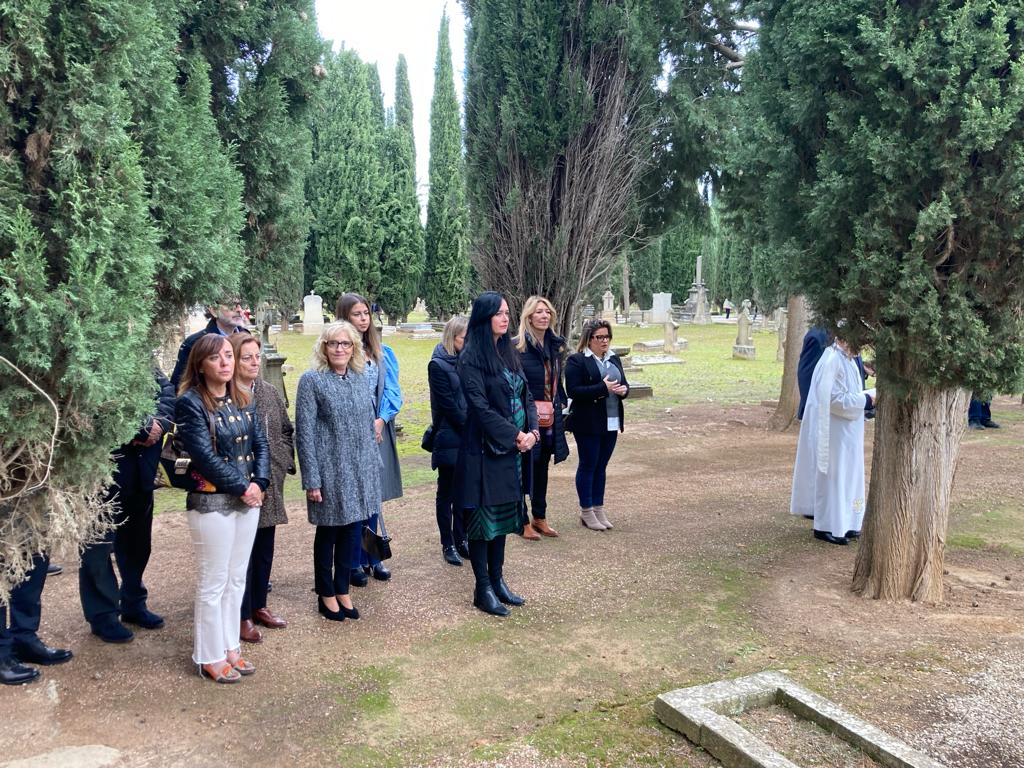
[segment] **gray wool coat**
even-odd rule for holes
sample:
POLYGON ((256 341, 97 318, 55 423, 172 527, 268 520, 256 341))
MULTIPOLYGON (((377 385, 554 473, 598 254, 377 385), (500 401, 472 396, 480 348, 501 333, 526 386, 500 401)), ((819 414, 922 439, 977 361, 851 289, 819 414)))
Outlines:
POLYGON ((316 525, 340 526, 367 520, 381 508, 381 457, 374 435, 375 413, 371 390, 363 376, 350 369, 344 378, 330 371, 308 371, 300 377, 296 401, 296 437, 303 489, 321 489, 323 502, 306 502, 309 522, 316 525))
POLYGON ((263 528, 288 523, 284 500, 283 489, 286 474, 296 474, 294 442, 294 429, 282 397, 276 388, 261 379, 254 381, 254 394, 257 418, 263 426, 269 443, 271 466, 271 482, 267 489, 261 509, 258 527, 263 528))

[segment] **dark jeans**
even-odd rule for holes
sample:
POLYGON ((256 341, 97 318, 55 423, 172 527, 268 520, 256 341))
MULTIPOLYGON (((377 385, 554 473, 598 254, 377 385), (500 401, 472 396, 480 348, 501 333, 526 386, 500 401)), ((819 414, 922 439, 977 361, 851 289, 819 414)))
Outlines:
POLYGON ((315 590, 317 594, 324 597, 349 594, 349 573, 355 565, 352 559, 355 544, 359 539, 364 522, 360 521, 342 526, 316 526, 314 541, 314 566, 315 590))
POLYGON ((454 547, 455 542, 461 542, 466 540, 462 511, 455 502, 455 467, 438 467, 438 475, 435 505, 437 522, 442 548, 454 547))
POLYGON ((579 461, 575 479, 577 492, 581 508, 586 508, 603 505, 606 480, 606 468, 617 443, 618 431, 605 431, 597 435, 576 435, 576 439, 579 461))
POLYGON ((41 616, 41 595, 45 584, 47 568, 49 564, 49 556, 36 554, 34 558, 32 567, 26 575, 25 580, 11 590, 9 608, 0 603, 0 659, 8 659, 12 657, 16 644, 29 643, 36 640, 41 616))
POLYGON ((246 575, 246 582, 241 607, 241 620, 252 619, 254 611, 266 608, 267 602, 267 590, 269 584, 274 553, 276 525, 257 529, 246 575))
MULTIPOLYGON (((361 542, 361 535, 363 524, 361 523, 358 528, 358 535, 356 538, 353 551, 352 568, 371 566, 381 563, 378 559, 371 557, 362 549, 361 542)), ((380 534, 378 527, 379 514, 373 514, 365 521, 365 525, 380 534)))
POLYGON ((153 492, 149 491, 121 495, 120 491, 107 498, 114 503, 116 529, 108 532, 104 539, 86 547, 81 554, 79 573, 80 598, 85 618, 93 627, 116 619, 119 612, 130 615, 146 608, 148 592, 143 582, 143 574, 151 554, 151 540, 153 513, 153 492), (111 558, 113 553, 121 579, 120 588, 111 558))
POLYGON ((530 494, 531 512, 534 519, 545 519, 547 504, 546 496, 548 484, 548 475, 554 448, 553 442, 548 442, 546 437, 542 439, 540 449, 534 454, 535 458, 532 467, 532 489, 530 494))
POLYGON ((985 402, 978 400, 972 398, 969 405, 968 418, 969 422, 983 423, 991 420, 991 401, 985 402))

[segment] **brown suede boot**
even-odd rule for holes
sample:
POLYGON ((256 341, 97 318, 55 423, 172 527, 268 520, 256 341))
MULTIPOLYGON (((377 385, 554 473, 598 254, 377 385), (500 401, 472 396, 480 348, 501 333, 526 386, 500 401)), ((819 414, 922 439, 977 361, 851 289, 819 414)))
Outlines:
POLYGON ((535 519, 532 524, 533 529, 541 535, 554 538, 559 536, 558 532, 549 526, 545 518, 535 519))
POLYGON ((521 533, 522 538, 531 541, 539 541, 541 537, 538 533, 534 531, 531 525, 528 522, 521 533))

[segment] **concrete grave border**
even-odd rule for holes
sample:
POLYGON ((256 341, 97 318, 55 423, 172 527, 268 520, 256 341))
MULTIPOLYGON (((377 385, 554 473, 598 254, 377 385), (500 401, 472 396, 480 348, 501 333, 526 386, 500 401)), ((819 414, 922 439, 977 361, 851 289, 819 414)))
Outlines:
POLYGON ((703 748, 728 768, 800 768, 728 717, 750 709, 778 704, 785 707, 798 716, 811 721, 855 747, 888 768, 944 768, 941 764, 899 740, 852 715, 830 701, 800 686, 780 672, 763 672, 750 676, 672 691, 659 696, 654 703, 655 713, 664 724, 703 748))

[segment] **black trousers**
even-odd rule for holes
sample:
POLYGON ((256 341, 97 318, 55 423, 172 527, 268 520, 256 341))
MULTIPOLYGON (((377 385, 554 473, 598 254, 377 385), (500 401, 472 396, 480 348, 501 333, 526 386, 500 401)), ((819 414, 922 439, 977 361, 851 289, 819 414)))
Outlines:
POLYGON ((36 640, 41 616, 41 595, 45 584, 47 568, 49 564, 49 556, 37 554, 34 558, 33 565, 23 582, 11 590, 9 609, 0 603, 0 659, 8 659, 12 657, 17 644, 28 643, 36 640))
POLYGON ((241 620, 251 619, 255 611, 267 607, 267 592, 270 579, 274 553, 276 526, 269 526, 257 529, 247 571, 245 589, 241 606, 241 620))
POLYGON ((548 475, 554 448, 553 443, 542 440, 541 446, 535 454, 532 469, 532 490, 530 494, 531 512, 534 519, 545 519, 547 506, 546 496, 548 485, 548 475))
POLYGON ((102 541, 91 544, 82 551, 79 570, 79 586, 81 603, 86 620, 95 627, 116 619, 118 613, 131 614, 146 608, 148 592, 143 582, 143 574, 150 558, 153 512, 153 492, 149 491, 123 494, 119 492, 110 498, 115 506, 115 521, 119 527, 108 533, 102 541), (121 576, 120 587, 111 558, 112 553, 121 576))
POLYGON ((353 561, 353 553, 365 521, 359 521, 343 526, 317 526, 313 545, 315 589, 316 594, 324 597, 349 594, 350 572, 358 563, 353 561))
POLYGON ((462 510, 455 502, 455 467, 438 467, 438 475, 435 505, 437 522, 442 548, 452 547, 456 542, 466 541, 462 510))

